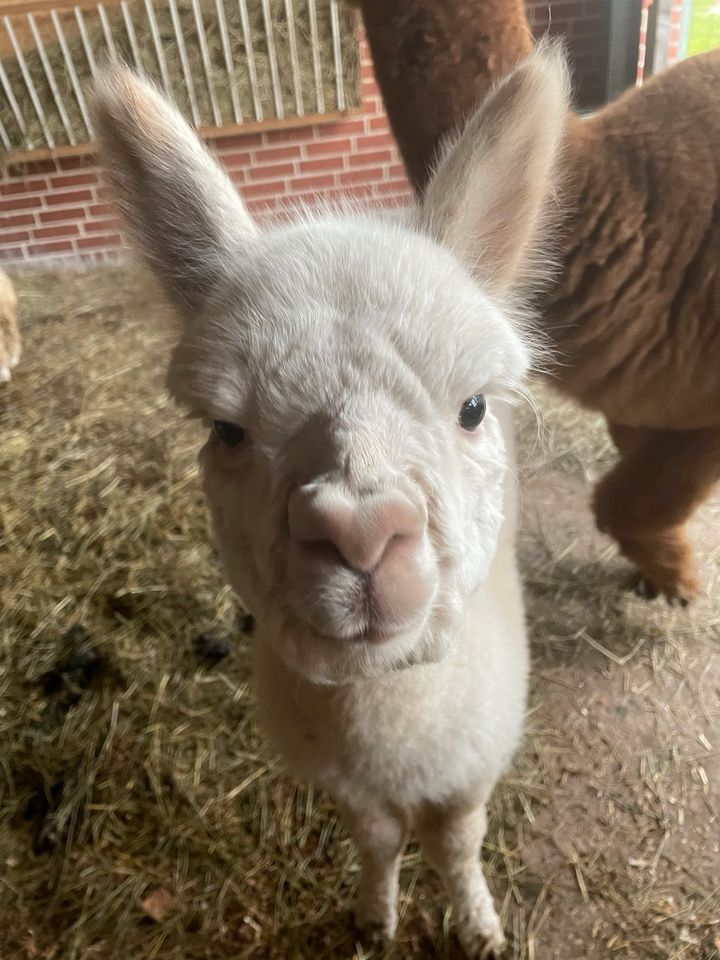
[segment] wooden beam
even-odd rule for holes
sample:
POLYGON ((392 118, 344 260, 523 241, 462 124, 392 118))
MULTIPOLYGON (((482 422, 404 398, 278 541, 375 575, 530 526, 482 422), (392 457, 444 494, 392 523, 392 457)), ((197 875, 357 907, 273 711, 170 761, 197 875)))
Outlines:
MULTIPOLYGON (((309 114, 302 117, 290 117, 260 121, 250 121, 239 124, 229 124, 218 127, 201 128, 198 132, 205 141, 245 135, 261 132, 268 132, 341 122, 362 112, 362 107, 353 107, 342 111, 337 111, 320 114, 309 114)), ((53 148, 40 148, 28 151, 11 151, 0 156, 3 165, 74 156, 94 156, 96 152, 94 143, 89 142, 72 146, 64 145, 53 148)))

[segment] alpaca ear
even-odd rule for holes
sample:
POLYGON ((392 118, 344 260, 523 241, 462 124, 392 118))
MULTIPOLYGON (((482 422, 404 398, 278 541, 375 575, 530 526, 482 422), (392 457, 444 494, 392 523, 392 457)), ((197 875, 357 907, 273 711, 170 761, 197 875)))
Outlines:
POLYGON ((457 139, 445 150, 416 213, 418 227, 454 252, 486 287, 499 295, 516 283, 536 238, 550 190, 569 105, 569 80, 562 48, 555 45, 540 45, 534 53, 503 80, 469 121, 457 139))
POLYGON ((133 239, 173 302, 190 316, 205 305, 212 288, 237 265, 237 255, 256 230, 230 180, 202 144, 195 132, 154 87, 125 67, 115 65, 103 70, 95 85, 94 111, 101 155, 114 196, 133 239))

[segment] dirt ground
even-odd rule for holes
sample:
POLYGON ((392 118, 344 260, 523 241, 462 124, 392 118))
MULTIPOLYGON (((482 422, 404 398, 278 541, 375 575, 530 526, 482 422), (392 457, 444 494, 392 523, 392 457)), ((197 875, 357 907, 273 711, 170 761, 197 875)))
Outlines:
MULTIPOLYGON (((216 565, 194 463, 199 428, 183 421, 164 396, 161 380, 166 339, 161 310, 142 275, 119 269, 72 275, 28 274, 18 278, 26 354, 13 382, 0 390, 0 959, 359 960, 373 956, 354 936, 346 909, 357 879, 357 861, 330 804, 283 774, 255 726, 247 654, 247 626, 216 565)), ((528 408, 519 414, 525 516, 520 544, 534 656, 532 705, 525 747, 495 797, 484 861, 509 935, 508 957, 526 960, 713 960, 720 951, 720 496, 701 510, 692 526, 707 590, 687 611, 641 600, 624 589, 628 570, 610 542, 595 532, 587 503, 593 482, 614 458, 601 422, 537 387, 542 429, 528 408)), ((412 845, 404 861, 401 929, 388 958, 460 960, 439 883, 412 845)))

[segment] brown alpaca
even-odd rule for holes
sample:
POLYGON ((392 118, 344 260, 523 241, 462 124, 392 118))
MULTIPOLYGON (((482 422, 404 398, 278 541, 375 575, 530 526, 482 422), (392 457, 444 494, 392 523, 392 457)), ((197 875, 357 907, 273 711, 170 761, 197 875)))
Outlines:
MULTIPOLYGON (((639 572, 642 591, 685 602, 699 590, 684 524, 720 478, 720 145, 720 50, 684 61, 586 120, 570 117, 565 148, 567 220, 558 239, 562 268, 557 282, 540 297, 539 308, 557 361, 550 373, 558 388, 605 416, 621 458, 595 491, 597 526, 612 535, 639 572)), ((442 139, 482 99, 495 77, 528 50, 528 27, 522 3, 496 0, 362 0, 365 24, 390 118, 416 189, 422 190, 442 139)))
POLYGON ((20 358, 21 346, 20 336, 17 323, 17 301, 15 292, 9 277, 0 269, 0 383, 10 380, 12 370, 17 364, 20 358))

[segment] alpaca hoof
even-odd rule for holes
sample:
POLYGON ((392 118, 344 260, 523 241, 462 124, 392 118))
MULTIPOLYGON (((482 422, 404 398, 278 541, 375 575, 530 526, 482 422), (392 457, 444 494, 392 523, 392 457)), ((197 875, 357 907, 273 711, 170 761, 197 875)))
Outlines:
POLYGON ((352 911, 353 923, 356 930, 367 944, 377 948, 386 948, 394 938, 397 924, 395 912, 376 906, 371 906, 356 904, 352 911))
POLYGON ((662 584, 655 581, 637 572, 631 580, 631 589, 641 598, 647 600, 653 600, 662 595, 670 606, 686 608, 699 592, 699 587, 693 576, 671 581, 669 580, 662 584))
POLYGON ((469 929, 458 929, 458 935, 464 952, 469 960, 495 960, 501 956, 506 944, 505 938, 498 918, 491 923, 487 924, 472 925, 469 929))

